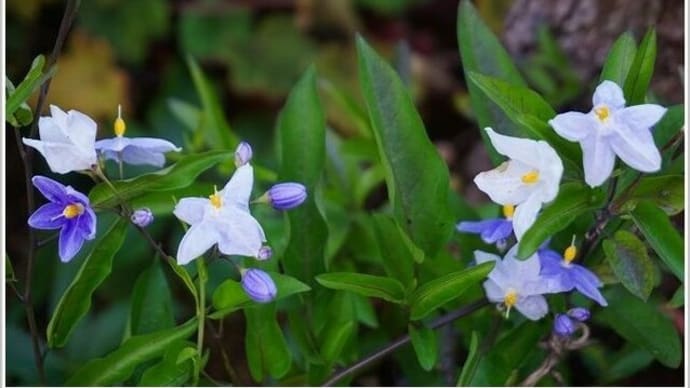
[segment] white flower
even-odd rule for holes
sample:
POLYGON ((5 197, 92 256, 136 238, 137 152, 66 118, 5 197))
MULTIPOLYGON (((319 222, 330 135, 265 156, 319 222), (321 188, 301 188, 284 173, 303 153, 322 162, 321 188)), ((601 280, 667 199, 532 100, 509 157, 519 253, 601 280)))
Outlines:
POLYGON ((643 172, 654 172, 661 168, 661 156, 654 143, 650 128, 657 123, 666 112, 666 108, 653 104, 643 104, 626 108, 622 90, 616 83, 606 80, 597 87, 593 96, 593 108, 589 113, 569 112, 558 115, 548 122, 559 135, 571 141, 579 141, 583 152, 583 163, 586 183, 593 188, 600 185, 612 174, 616 154, 630 167, 643 172))
POLYGON ((95 147, 95 141, 97 125, 91 118, 73 109, 66 113, 56 106, 52 105, 50 107, 52 117, 45 116, 39 118, 39 132, 40 140, 22 138, 23 143, 34 148, 44 156, 51 170, 56 173, 63 174, 73 171, 87 170, 98 163, 95 147))
POLYGON ((560 292, 564 291, 557 282, 542 278, 539 274, 541 269, 540 263, 537 253, 526 260, 519 260, 515 257, 519 245, 515 244, 508 252, 502 261, 499 256, 480 251, 474 251, 476 264, 480 264, 489 261, 496 261, 496 264, 483 285, 489 301, 503 304, 507 309, 506 316, 513 306, 528 319, 537 320, 546 315, 548 311, 548 306, 543 294, 560 292))
POLYGON ((178 264, 183 265, 198 257, 217 243, 219 251, 224 254, 258 257, 263 244, 266 240, 262 227, 250 213, 248 204, 253 184, 253 168, 249 163, 239 167, 224 188, 206 198, 183 198, 176 206, 173 212, 179 219, 191 225, 181 241, 178 249, 177 258, 178 264))
POLYGON ((557 195, 560 181, 563 171, 563 163, 553 148, 546 142, 500 135, 490 128, 485 128, 496 151, 510 159, 492 170, 480 173, 474 179, 475 184, 495 202, 504 205, 512 205, 516 206, 513 218, 513 226, 516 237, 518 241, 534 222, 539 211, 544 203, 552 201, 557 195))

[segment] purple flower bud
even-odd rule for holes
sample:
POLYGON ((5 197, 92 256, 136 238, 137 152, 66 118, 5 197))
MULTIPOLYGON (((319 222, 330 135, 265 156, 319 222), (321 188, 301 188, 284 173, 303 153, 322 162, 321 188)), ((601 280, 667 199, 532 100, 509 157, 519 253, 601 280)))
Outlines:
POLYGON ((134 211, 131 216, 131 221, 136 225, 143 228, 149 225, 154 221, 154 217, 150 209, 146 208, 142 208, 134 211))
POLYGON ((271 258, 273 253, 272 248, 269 246, 262 246, 259 250, 257 257, 258 260, 267 260, 271 258))
POLYGON ((252 148, 248 143, 243 141, 238 146, 235 152, 235 163, 236 167, 242 166, 250 162, 252 158, 253 154, 252 148))
POLYGON ((576 307, 569 310, 568 309, 567 315, 572 318, 580 322, 583 322, 589 319, 591 315, 590 311, 588 309, 580 307, 576 307))
POLYGON ((575 324, 569 316, 565 314, 557 314, 554 323, 553 330, 557 335, 566 337, 572 335, 575 330, 575 324))
POLYGON ((249 297, 253 300, 260 303, 266 303, 271 301, 277 296, 277 290, 275 284, 269 275, 265 272, 259 269, 252 268, 247 270, 243 271, 241 283, 243 288, 249 297))
POLYGON ((280 183, 273 186, 267 192, 268 201, 272 207, 278 210, 286 210, 294 208, 302 204, 307 197, 306 187, 302 184, 291 182, 286 183, 280 183))

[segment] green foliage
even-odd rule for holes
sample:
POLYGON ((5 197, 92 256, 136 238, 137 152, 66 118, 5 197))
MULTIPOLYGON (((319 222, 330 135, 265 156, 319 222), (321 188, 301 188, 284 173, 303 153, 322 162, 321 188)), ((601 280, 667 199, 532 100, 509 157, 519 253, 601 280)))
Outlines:
POLYGON ((33 61, 30 68, 25 77, 20 84, 15 87, 13 83, 6 76, 6 102, 5 111, 6 121, 15 127, 19 127, 29 125, 33 120, 33 113, 27 102, 30 96, 47 80, 55 73, 55 66, 45 70, 45 56, 39 55, 33 61))
POLYGON ((412 344, 418 359, 420 366, 427 371, 431 370, 435 365, 438 359, 439 354, 438 347, 438 341, 435 332, 431 329, 423 327, 417 327, 412 324, 408 325, 408 329, 412 344))
POLYGON ((623 89, 627 106, 644 103, 648 87, 653 73, 656 56, 656 33, 654 28, 650 28, 645 35, 636 52, 624 85, 620 85, 623 89))
POLYGON ((649 244, 678 279, 682 281, 684 278, 684 268, 683 241, 676 229, 671 223, 667 215, 655 205, 646 201, 642 201, 636 206, 631 215, 636 225, 640 230, 649 244))
POLYGON ((655 274, 655 269, 651 260, 647 254, 646 246, 633 234, 624 230, 619 230, 615 234, 613 239, 608 239, 603 242, 603 247, 609 264, 620 281, 629 291, 644 301, 648 299, 654 286, 655 274))
POLYGON ((381 261, 386 272, 389 276, 398 280, 406 289, 415 285, 414 263, 420 259, 415 260, 414 250, 417 249, 409 241, 404 233, 396 223, 393 218, 382 214, 376 214, 373 216, 374 228, 379 246, 381 261))
POLYGON ((630 32, 626 32, 619 37, 614 43, 609 52, 603 67, 599 81, 610 80, 622 87, 624 85, 636 55, 637 49, 634 37, 630 32))
POLYGON ((138 335, 145 334, 169 328, 174 326, 173 305, 171 292, 166 278, 158 258, 154 258, 154 263, 147 269, 141 273, 134 284, 134 288, 132 292, 129 326, 129 330, 132 335, 138 335))
POLYGON ((471 334, 467 357, 464 363, 459 377, 456 386, 468 386, 470 385, 479 363, 480 358, 479 349, 479 337, 477 332, 473 331, 471 334))
POLYGON ((271 304, 258 306, 244 310, 247 326, 245 340, 247 359, 252 377, 256 382, 262 382, 267 374, 274 378, 279 378, 285 375, 289 370, 292 362, 291 355, 281 329, 276 320, 275 311, 275 304, 271 304))
POLYGON ((394 303, 403 303, 405 299, 405 291, 401 283, 391 278, 365 274, 337 272, 332 272, 319 275, 315 278, 319 283, 325 287, 337 290, 351 291, 366 296, 381 298, 394 303))
POLYGON ((162 359, 157 363, 146 369, 139 380, 138 386, 183 386, 190 378, 192 374, 192 360, 186 360, 178 363, 178 357, 184 349, 188 349, 191 344, 181 341, 173 344, 165 353, 162 359))

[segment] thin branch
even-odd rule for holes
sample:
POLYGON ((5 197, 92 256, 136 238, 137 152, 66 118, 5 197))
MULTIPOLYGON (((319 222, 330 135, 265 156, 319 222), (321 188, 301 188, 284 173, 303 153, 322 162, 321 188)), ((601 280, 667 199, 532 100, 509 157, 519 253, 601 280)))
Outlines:
MULTIPOLYGON (((411 341, 409 334, 401 337, 375 352, 369 355, 357 362, 331 376, 322 386, 332 386, 343 378, 360 370, 389 354, 411 341)), ((479 309, 489 304, 485 298, 480 300, 462 307, 436 319, 427 327, 431 329, 435 329, 448 324, 458 319, 470 314, 479 309)))

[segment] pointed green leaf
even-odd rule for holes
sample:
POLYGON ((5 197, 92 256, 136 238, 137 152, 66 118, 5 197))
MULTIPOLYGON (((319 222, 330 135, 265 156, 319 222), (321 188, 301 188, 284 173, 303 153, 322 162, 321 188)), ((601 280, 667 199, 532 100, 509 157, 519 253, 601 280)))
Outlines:
POLYGON ((659 308, 659 304, 653 303, 645 303, 619 287, 608 289, 604 294, 609 304, 606 308, 600 310, 593 316, 596 321, 611 327, 623 338, 649 351, 660 362, 667 367, 676 368, 680 366, 683 356, 679 334, 671 321, 659 308))
POLYGON ((113 258, 120 248, 124 241, 128 222, 123 219, 118 219, 93 245, 93 249, 83 262, 77 274, 60 299, 48 325, 47 332, 48 347, 64 347, 78 322, 86 315, 91 305, 91 297, 95 290, 107 277, 111 272, 113 258))
POLYGON ((181 158, 177 163, 155 172, 142 175, 134 178, 112 182, 118 193, 117 197, 106 183, 99 183, 90 191, 89 196, 92 206, 100 208, 107 208, 116 206, 120 200, 128 200, 153 191, 161 191, 182 188, 191 185, 200 174, 220 162, 226 160, 232 160, 234 152, 220 151, 211 151, 205 153, 190 155, 181 158))
POLYGON ((354 308, 353 294, 346 292, 333 294, 326 307, 328 319, 324 327, 319 334, 319 342, 321 343, 320 352, 327 364, 326 365, 334 363, 340 356, 347 344, 354 335, 356 331, 356 316, 354 308))
POLYGON ((638 49, 625 81, 623 89, 626 102, 626 105, 630 106, 644 103, 648 87, 653 74, 656 55, 656 33, 654 28, 650 28, 645 35, 638 49))
POLYGON ((155 260, 151 267, 150 267, 140 274, 135 283, 131 298, 130 319, 129 323, 130 327, 130 333, 133 335, 139 335, 169 328, 174 326, 173 305, 171 292, 159 260, 155 260))
POLYGON ((15 276, 15 272, 14 271, 13 266, 8 255, 5 255, 5 276, 6 282, 12 282, 17 280, 15 276))
POLYGON ((415 244, 429 256, 437 252, 451 236, 453 228, 448 209, 448 194, 449 180, 447 167, 439 153, 429 139, 421 119, 407 90, 394 70, 361 37, 357 36, 357 47, 359 66, 359 78, 379 152, 380 159, 386 170, 386 181, 395 219, 415 244))
POLYGON ((635 40, 633 36, 630 32, 625 32, 615 41, 610 50, 603 66, 599 81, 609 80, 614 82, 620 86, 624 85, 630 69, 633 63, 637 49, 635 40))
MULTIPOLYGON (((191 344, 183 341, 176 342, 166 351, 162 360, 145 370, 140 379, 137 386, 162 386, 162 387, 183 386, 192 377, 193 369, 193 362, 178 362, 178 355, 180 355, 182 350, 188 349, 191 344)), ((193 349, 196 355, 196 348, 193 349)))
POLYGON ((638 184, 630 194, 630 199, 634 201, 649 200, 661 209, 668 215, 674 215, 683 211, 685 203, 684 175, 662 175, 660 176, 647 176, 640 179, 638 184))
POLYGON ((428 282, 419 287, 410 297, 410 319, 417 320, 424 318, 446 303, 463 296, 463 293, 472 286, 478 284, 487 277, 488 273, 493 269, 495 263, 491 262, 487 262, 461 271, 451 273, 428 282))
POLYGON ((671 299, 668 303, 668 307, 673 308, 679 308, 684 306, 684 302, 685 290, 684 284, 681 284, 673 295, 671 299))
POLYGON ((479 344, 479 337, 477 331, 472 331, 470 339, 470 343, 467 357, 463 365, 462 370, 458 379, 456 386, 470 386, 479 363, 480 357, 478 350, 479 344))
POLYGON ((246 321, 245 347, 250 371, 253 379, 257 382, 262 382, 266 373, 274 378, 281 378, 289 371, 292 361, 291 355, 281 329, 276 320, 275 303, 244 309, 246 321))
POLYGON ((306 186, 308 197, 300 207, 290 210, 287 214, 290 225, 290 237, 283 260, 286 273, 310 285, 314 285, 314 276, 325 271, 325 252, 328 230, 322 215, 316 205, 315 199, 325 160, 325 118, 318 95, 316 70, 312 65, 292 89, 278 119, 278 135, 280 140, 282 157, 280 180, 298 182, 306 186))
POLYGON ((679 234, 678 230, 672 225, 668 216, 654 204, 648 201, 640 201, 631 213, 633 220, 644 236, 646 240, 671 271, 679 280, 683 281, 684 277, 684 261, 683 240, 679 234))
POLYGON ((613 239, 608 239, 603 242, 603 247, 607 261, 622 284, 632 293, 646 302, 654 286, 655 272, 652 261, 648 256, 646 246, 633 234, 624 230, 619 230, 615 234, 613 239))
MULTIPOLYGON (((9 94, 9 88, 6 92, 7 97, 5 111, 6 117, 10 119, 16 112, 39 86, 54 74, 54 67, 44 73, 45 59, 44 55, 38 55, 33 61, 29 71, 23 80, 9 94)), ((23 112, 21 122, 26 124, 27 114, 23 112)), ((9 87, 11 82, 6 85, 9 87)))
POLYGON ((544 241, 558 232, 564 229, 579 216, 592 211, 602 206, 605 200, 605 194, 602 190, 592 189, 581 183, 573 182, 561 185, 559 191, 558 197, 541 212, 532 226, 523 236, 520 242, 518 250, 518 258, 525 259, 531 256, 541 245, 544 241))
POLYGON ((415 278, 414 267, 415 260, 410 248, 404 241, 405 237, 399 227, 391 217, 383 214, 375 214, 372 218, 375 232, 379 246, 380 256, 385 270, 388 275, 396 279, 402 283, 404 287, 410 287, 413 283, 415 278))
POLYGON ((403 303, 405 296, 405 291, 403 287, 397 280, 390 278, 357 273, 337 272, 320 274, 315 278, 319 283, 325 287, 338 290, 351 291, 365 296, 381 298, 396 303, 403 303))
POLYGON ((430 371, 435 365, 438 359, 439 352, 436 334, 433 330, 425 327, 416 327, 412 324, 408 324, 408 330, 411 341, 421 367, 426 371, 430 371))

